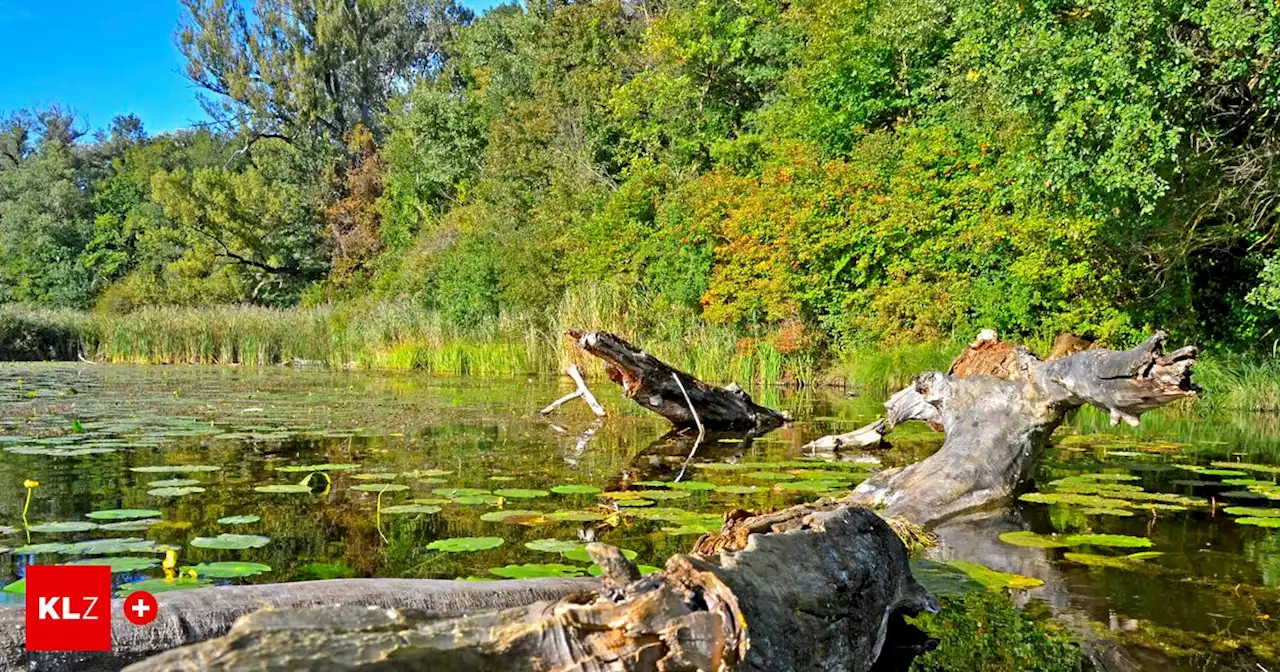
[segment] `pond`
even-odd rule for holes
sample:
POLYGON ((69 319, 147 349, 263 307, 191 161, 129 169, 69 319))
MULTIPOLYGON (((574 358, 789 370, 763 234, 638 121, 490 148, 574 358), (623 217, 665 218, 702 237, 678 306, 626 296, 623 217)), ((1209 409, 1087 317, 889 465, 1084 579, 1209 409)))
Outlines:
MULTIPOLYGON (((941 444, 941 436, 916 423, 891 434, 892 449, 834 455, 805 454, 801 446, 817 436, 858 427, 880 416, 879 399, 847 396, 839 390, 758 391, 757 401, 789 411, 798 421, 765 436, 703 444, 691 458, 689 439, 663 437, 668 424, 601 384, 596 391, 613 415, 601 424, 576 401, 546 420, 535 413, 570 385, 554 378, 450 379, 423 375, 263 369, 5 363, 0 368, 0 545, 1 601, 20 602, 25 565, 110 561, 120 591, 134 585, 154 592, 213 584, 376 576, 493 580, 531 576, 579 576, 593 571, 579 545, 594 538, 634 552, 639 565, 655 566, 719 524, 726 509, 781 507, 844 491, 876 469, 919 459, 941 444), (162 562, 172 549, 179 578, 166 580, 162 562)), ((970 562, 1036 579, 1016 583, 1015 600, 1046 605, 1098 656, 1158 669, 1253 669, 1280 661, 1280 635, 1270 616, 1280 612, 1279 426, 1273 418, 1171 409, 1148 415, 1141 429, 1109 428, 1100 414, 1085 412, 1067 422, 1041 470, 1036 490, 1011 514, 962 521, 919 567, 930 577, 943 561, 973 573, 970 562)))

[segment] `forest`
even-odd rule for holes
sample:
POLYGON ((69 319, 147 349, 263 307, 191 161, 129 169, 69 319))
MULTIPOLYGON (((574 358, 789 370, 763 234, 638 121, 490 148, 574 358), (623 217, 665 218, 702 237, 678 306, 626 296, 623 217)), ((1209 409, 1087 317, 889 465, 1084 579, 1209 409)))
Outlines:
POLYGON ((734 0, 552 0, 500 6, 478 16, 450 0, 183 0, 184 18, 174 34, 210 121, 194 128, 151 136, 134 115, 95 131, 58 106, 8 112, 0 129, 0 304, 0 333, 66 329, 108 359, 359 359, 359 355, 275 344, 267 355, 232 344, 174 355, 118 324, 129 322, 163 332, 191 323, 284 323, 274 338, 346 343, 353 322, 379 320, 359 347, 383 353, 372 364, 437 367, 442 338, 554 341, 566 313, 629 314, 620 332, 725 353, 715 366, 749 350, 748 377, 806 379, 847 352, 967 341, 983 327, 1035 344, 1066 330, 1119 347, 1131 345, 1156 326, 1217 352, 1272 354, 1280 335, 1280 4, 1250 0, 734 0))

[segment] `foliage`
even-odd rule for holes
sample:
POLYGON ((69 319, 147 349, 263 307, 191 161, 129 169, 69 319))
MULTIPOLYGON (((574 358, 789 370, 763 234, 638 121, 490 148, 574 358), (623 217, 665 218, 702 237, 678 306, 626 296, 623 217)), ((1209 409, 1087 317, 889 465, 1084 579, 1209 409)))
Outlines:
POLYGON ((910 621, 940 642, 936 648, 914 660, 912 669, 931 672, 984 670, 993 672, 1008 671, 1064 672, 1084 669, 1084 656, 1066 635, 1049 623, 1033 620, 1017 608, 1003 595, 979 592, 945 598, 942 610, 936 614, 923 614, 910 621))

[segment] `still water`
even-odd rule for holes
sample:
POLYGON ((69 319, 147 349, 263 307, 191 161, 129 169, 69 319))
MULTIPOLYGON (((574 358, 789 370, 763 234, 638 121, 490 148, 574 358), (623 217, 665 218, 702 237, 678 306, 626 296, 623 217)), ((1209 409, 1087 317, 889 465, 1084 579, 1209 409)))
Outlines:
MULTIPOLYGON (((593 571, 579 544, 594 538, 635 552, 638 564, 653 566, 686 549, 729 508, 766 509, 841 493, 876 469, 919 459, 940 445, 941 437, 920 426, 898 428, 888 449, 836 455, 807 454, 801 446, 820 435, 859 427, 880 415, 879 400, 830 390, 759 390, 757 401, 789 411, 797 421, 766 436, 704 444, 691 456, 689 439, 664 437, 668 425, 600 383, 596 392, 612 414, 603 424, 575 401, 545 420, 536 411, 569 389, 556 378, 450 379, 423 375, 229 368, 3 364, 0 368, 0 559, 0 601, 19 602, 25 565, 33 563, 111 562, 119 590, 135 585, 153 591, 216 584, 375 576, 496 580, 528 576, 577 576, 593 571), (161 561, 175 549, 180 578, 166 580, 161 561)), ((1152 669, 1280 669, 1280 636, 1271 615, 1280 613, 1280 485, 1280 428, 1274 418, 1173 409, 1147 415, 1141 429, 1109 428, 1100 414, 1082 413, 1061 429, 1032 495, 1013 512, 958 522, 924 564, 959 560, 1033 578, 1044 585, 1013 591, 1016 601, 1050 607, 1101 660, 1124 660, 1152 669)))

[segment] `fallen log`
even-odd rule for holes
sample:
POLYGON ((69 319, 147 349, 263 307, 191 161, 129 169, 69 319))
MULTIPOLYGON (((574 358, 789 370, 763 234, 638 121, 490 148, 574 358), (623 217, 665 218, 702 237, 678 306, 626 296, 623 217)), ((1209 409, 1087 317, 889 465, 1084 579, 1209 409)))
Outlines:
POLYGON ((622 387, 624 395, 644 407, 661 415, 678 428, 702 428, 706 430, 722 430, 745 429, 768 430, 782 425, 788 419, 784 414, 754 403, 749 395, 734 383, 721 388, 704 382, 686 373, 677 370, 615 335, 604 332, 586 332, 571 329, 568 333, 584 351, 602 360, 608 377, 622 387))
POLYGON ((260 612, 240 620, 226 636, 162 654, 127 668, 136 671, 317 669, 342 670, 368 666, 447 671, 526 670, 614 670, 668 672, 711 670, 863 672, 872 668, 880 654, 893 616, 937 607, 910 573, 905 547, 880 517, 865 508, 827 504, 797 507, 769 516, 775 523, 761 526, 746 519, 731 521, 725 528, 735 542, 722 544, 706 555, 675 555, 661 573, 643 577, 616 549, 593 543, 587 549, 605 572, 602 588, 591 594, 448 619, 424 618, 403 610, 344 607, 260 612))
POLYGON ((1113 425, 1121 421, 1136 426, 1142 413, 1199 392, 1190 379, 1197 349, 1187 346, 1166 355, 1160 349, 1166 334, 1159 332, 1140 345, 1128 351, 1089 349, 1050 362, 1041 361, 1023 347, 1012 348, 1013 366, 1004 355, 999 359, 1005 378, 988 375, 959 376, 927 372, 885 402, 890 426, 915 418, 940 427, 947 434, 942 447, 930 457, 906 467, 879 472, 858 486, 848 501, 885 508, 886 515, 900 516, 928 528, 959 514, 1005 504, 1030 483, 1051 436, 1070 410, 1088 404, 1109 412, 1113 425))

